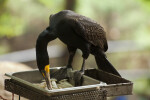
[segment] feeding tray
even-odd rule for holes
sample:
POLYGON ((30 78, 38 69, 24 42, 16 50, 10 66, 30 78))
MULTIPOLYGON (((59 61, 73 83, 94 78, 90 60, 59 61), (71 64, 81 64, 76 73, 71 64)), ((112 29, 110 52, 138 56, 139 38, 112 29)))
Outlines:
MULTIPOLYGON (((20 72, 10 73, 4 74, 7 76, 11 78, 12 79, 6 79, 5 82, 5 88, 6 90, 24 97, 29 99, 42 100, 93 100, 105 100, 108 98, 106 97, 114 96, 127 95, 131 95, 132 93, 133 83, 130 81, 112 74, 105 72, 102 71, 98 69, 87 69, 86 71, 85 69, 85 74, 83 77, 83 86, 73 87, 61 89, 47 90, 44 89, 36 86, 32 83, 40 83, 43 78, 39 71, 38 70, 24 71, 20 72), (104 86, 100 84, 99 85, 100 81, 107 83, 108 84, 104 86)), ((51 74, 52 74, 61 68, 62 67, 53 67, 55 68, 51 68, 51 74)))

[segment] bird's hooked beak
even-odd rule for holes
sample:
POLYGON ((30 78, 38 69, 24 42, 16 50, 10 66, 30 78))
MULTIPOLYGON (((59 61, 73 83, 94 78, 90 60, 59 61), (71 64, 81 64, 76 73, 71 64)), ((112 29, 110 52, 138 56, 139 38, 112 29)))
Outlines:
POLYGON ((44 69, 44 73, 43 71, 42 74, 46 81, 47 86, 49 90, 52 90, 52 87, 50 79, 50 68, 49 70, 50 66, 51 65, 46 65, 44 69))

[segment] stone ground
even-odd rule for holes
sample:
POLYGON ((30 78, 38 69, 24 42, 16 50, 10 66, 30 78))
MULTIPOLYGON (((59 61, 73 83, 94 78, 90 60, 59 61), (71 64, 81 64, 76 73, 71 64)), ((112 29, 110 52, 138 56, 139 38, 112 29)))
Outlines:
MULTIPOLYGON (((4 76, 5 73, 16 72, 21 71, 25 71, 33 69, 32 68, 26 65, 20 63, 8 62, 0 62, 0 100, 12 100, 12 93, 8 92, 9 91, 4 90, 4 80, 7 78, 9 77, 4 76), (3 98, 5 99, 2 99, 3 98)), ((15 95, 14 98, 14 100, 18 100, 19 96, 17 95, 15 95)), ((26 99, 22 97, 21 96, 21 100, 28 100, 26 99)))

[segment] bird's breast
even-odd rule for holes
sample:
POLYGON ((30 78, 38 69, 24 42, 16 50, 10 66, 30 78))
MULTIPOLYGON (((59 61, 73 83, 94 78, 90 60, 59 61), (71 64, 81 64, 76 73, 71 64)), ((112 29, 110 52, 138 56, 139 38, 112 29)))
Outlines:
POLYGON ((68 32, 66 28, 66 32, 62 32, 58 34, 58 38, 67 45, 70 46, 80 49, 83 51, 85 51, 87 42, 83 39, 82 38, 77 36, 76 34, 72 32, 68 32))
POLYGON ((66 20, 65 21, 61 21, 57 26, 56 28, 57 32, 57 35, 60 40, 69 46, 70 46, 81 49, 82 50, 86 48, 86 44, 89 43, 83 38, 76 33, 75 28, 72 27, 74 26, 69 26, 71 25, 67 23, 66 20))

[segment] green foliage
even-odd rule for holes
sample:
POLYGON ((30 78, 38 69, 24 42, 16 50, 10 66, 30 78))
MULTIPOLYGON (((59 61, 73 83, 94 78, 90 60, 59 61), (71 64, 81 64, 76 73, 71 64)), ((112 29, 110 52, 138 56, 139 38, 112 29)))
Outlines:
POLYGON ((20 17, 15 15, 13 11, 13 14, 11 11, 12 9, 7 8, 11 6, 12 8, 12 5, 9 5, 10 0, 0 0, 0 37, 6 36, 9 37, 15 36, 19 35, 23 33, 24 25, 23 21, 20 17))
POLYGON ((94 19, 98 21, 105 29, 108 35, 109 37, 110 35, 110 39, 114 39, 111 37, 115 37, 115 39, 124 40, 133 40, 137 41, 137 43, 143 47, 148 48, 150 47, 150 38, 149 40, 150 35, 150 31, 149 27, 150 25, 148 20, 150 16, 150 13, 147 12, 147 9, 150 8, 150 1, 148 0, 124 0, 126 1, 118 0, 112 0, 114 1, 108 0, 77 0, 77 7, 76 11, 84 15, 94 19), (118 34, 118 36, 116 36, 113 35, 118 34), (112 30, 115 29, 115 31, 112 30))
POLYGON ((39 0, 37 1, 46 7, 50 9, 51 13, 55 13, 63 9, 64 9, 65 4, 65 0, 39 0))
POLYGON ((144 95, 142 94, 146 95, 150 95, 150 79, 146 78, 142 78, 137 80, 133 83, 135 83, 134 86, 134 91, 138 94, 144 95))
POLYGON ((49 15, 53 13, 55 13, 63 9, 64 5, 64 0, 24 0, 20 0, 16 2, 12 0, 0 0, 0 37, 7 36, 9 37, 16 36, 26 33, 26 31, 25 29, 29 28, 27 27, 35 26, 38 22, 40 27, 40 22, 43 22, 48 23, 49 19, 49 15))
POLYGON ((150 39, 149 38, 150 37, 150 30, 149 27, 147 25, 142 25, 140 29, 137 29, 137 31, 136 32, 137 34, 135 34, 135 38, 137 42, 140 45, 140 47, 145 48, 145 49, 149 49, 150 50, 150 45, 149 44, 150 44, 150 39), (137 35, 138 34, 138 35, 137 35))
MULTIPOLYGON (((108 36, 112 39, 111 36, 117 37, 113 34, 119 34, 118 36, 117 40, 123 40, 127 39, 130 40, 136 40, 141 46, 141 44, 146 47, 147 47, 150 42, 148 38, 150 36, 149 33, 149 24, 150 22, 146 20, 150 18, 150 14, 146 12, 150 7, 150 1, 148 0, 126 0, 124 1, 120 0, 116 0, 110 1, 112 0, 77 0, 76 8, 76 12, 89 17, 98 21, 104 27, 106 31, 108 36), (113 31, 114 28, 117 31, 113 31)), ((0 0, 0 37, 5 36, 14 36, 26 33, 26 29, 27 27, 31 27, 30 25, 34 26, 36 24, 30 22, 35 22, 37 23, 41 21, 42 22, 48 23, 49 19, 48 18, 50 14, 55 13, 65 8, 65 4, 66 0, 20 0, 16 2, 12 0, 0 0)))
POLYGON ((4 8, 7 2, 7 0, 0 0, 0 10, 4 8))
POLYGON ((5 36, 14 36, 22 34, 23 32, 24 25, 22 20, 19 18, 15 16, 11 16, 9 13, 5 13, 1 15, 0 18, 0 37, 5 36))
POLYGON ((145 11, 150 12, 150 0, 136 0, 140 2, 139 3, 141 4, 141 6, 145 11))

